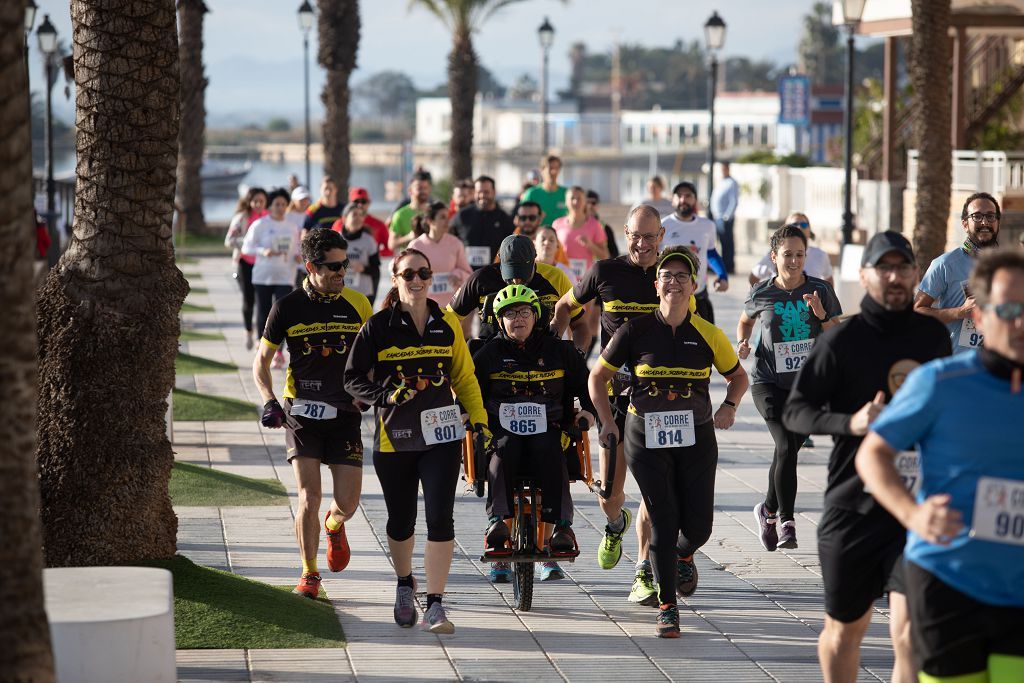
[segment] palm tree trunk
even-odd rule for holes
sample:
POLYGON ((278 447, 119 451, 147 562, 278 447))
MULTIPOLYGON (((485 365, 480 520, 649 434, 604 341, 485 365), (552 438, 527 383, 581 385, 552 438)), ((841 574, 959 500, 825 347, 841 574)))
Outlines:
POLYGON ((175 552, 177 523, 167 491, 173 456, 165 431, 166 398, 173 386, 179 310, 189 287, 175 264, 170 236, 177 160, 180 88, 174 0, 75 0, 70 4, 75 48, 77 131, 77 187, 72 242, 42 288, 39 306, 40 395, 38 429, 45 558, 50 566, 103 565, 170 556, 175 552))
POLYGON ((360 34, 360 25, 358 0, 319 0, 319 44, 318 61, 326 71, 326 81, 321 99, 325 106, 325 117, 323 125, 324 172, 336 181, 341 201, 346 200, 351 171, 349 103, 350 99, 349 78, 356 65, 356 58, 360 34))
POLYGON ((469 29, 457 27, 453 35, 453 46, 448 59, 448 72, 449 96, 451 104, 451 136, 449 146, 453 181, 472 177, 472 156, 474 111, 477 86, 478 59, 473 46, 469 29))
POLYGON ((180 43, 179 50, 181 81, 181 118, 177 175, 177 193, 179 209, 177 230, 179 234, 200 234, 205 231, 205 220, 202 207, 203 196, 201 182, 201 168, 204 154, 205 120, 205 91, 208 81, 204 76, 203 61, 203 25, 204 15, 208 10, 202 0, 178 0, 178 6, 180 43))
POLYGON ((913 241, 919 264, 923 270, 944 251, 950 212, 951 174, 951 49, 947 33, 950 19, 950 0, 912 0, 913 32, 911 39, 910 76, 918 101, 913 117, 919 157, 913 241))
POLYGON ((5 387, 6 418, 0 422, 0 606, 0 680, 54 681, 49 629, 44 608, 42 577, 43 560, 40 539, 39 494, 35 461, 36 379, 35 289, 33 273, 35 226, 33 206, 29 103, 29 89, 23 51, 25 0, 0 4, 0 197, 0 273, 0 298, 4 303, 5 324, 0 327, 0 386, 5 387))

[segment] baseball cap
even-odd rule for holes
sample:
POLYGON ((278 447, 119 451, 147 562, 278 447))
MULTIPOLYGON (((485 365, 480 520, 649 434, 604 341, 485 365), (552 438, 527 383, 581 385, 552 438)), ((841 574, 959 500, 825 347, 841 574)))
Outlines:
POLYGON ((363 200, 370 201, 370 196, 366 188, 358 187, 354 187, 349 190, 348 198, 349 202, 353 202, 357 200, 363 200))
POLYGON ((902 234, 891 230, 877 232, 867 243, 861 262, 862 267, 874 266, 889 252, 896 251, 912 264, 916 262, 911 244, 902 234))
POLYGON ((501 275, 503 280, 521 279, 524 283, 529 281, 532 277, 535 269, 536 252, 532 240, 524 235, 510 235, 503 240, 499 248, 499 255, 501 275))
POLYGON ((311 195, 308 189, 300 185, 293 189, 290 196, 292 201, 298 201, 306 199, 311 199, 311 195))
POLYGON ((695 281, 698 273, 699 265, 695 254, 685 247, 676 248, 671 247, 665 249, 659 256, 657 266, 658 270, 662 269, 665 263, 672 260, 678 260, 685 261, 690 270, 695 281))

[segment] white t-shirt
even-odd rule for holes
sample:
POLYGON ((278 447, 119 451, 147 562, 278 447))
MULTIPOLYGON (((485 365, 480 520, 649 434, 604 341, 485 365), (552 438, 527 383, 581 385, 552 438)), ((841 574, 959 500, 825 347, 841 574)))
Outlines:
MULTIPOLYGON (((378 246, 369 228, 362 228, 357 236, 353 237, 343 233, 348 245, 347 252, 347 257, 350 261, 359 263, 364 267, 369 265, 370 258, 378 253, 378 246)), ((345 285, 363 294, 373 301, 375 294, 372 278, 365 273, 357 273, 350 269, 345 276, 345 285)))
MULTIPOLYGON (((834 275, 829 255, 821 249, 814 246, 808 246, 804 270, 807 275, 826 280, 834 275)), ((777 274, 775 266, 769 252, 753 267, 752 274, 759 282, 776 276, 777 274)))
POLYGON ((293 222, 286 220, 275 221, 269 214, 252 224, 243 241, 241 253, 257 257, 253 269, 252 280, 254 285, 294 285, 298 248, 298 241, 293 222), (269 257, 262 255, 266 248, 283 254, 269 257))
POLYGON ((662 219, 662 225, 665 230, 665 235, 662 243, 663 247, 682 245, 687 246, 699 258, 699 269, 697 275, 697 293, 705 291, 707 282, 707 251, 716 247, 716 232, 715 223, 708 218, 696 216, 689 222, 680 220, 676 215, 672 214, 662 219))
POLYGON ((300 255, 299 261, 296 265, 297 270, 305 274, 306 272, 305 264, 301 257, 301 244, 303 233, 303 228, 305 220, 308 216, 304 212, 288 211, 285 215, 285 220, 293 224, 296 233, 297 241, 297 251, 300 255))

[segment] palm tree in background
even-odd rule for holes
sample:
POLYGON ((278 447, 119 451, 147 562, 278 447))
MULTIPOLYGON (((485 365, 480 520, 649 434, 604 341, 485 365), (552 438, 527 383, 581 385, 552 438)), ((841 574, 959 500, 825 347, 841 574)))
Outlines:
POLYGON ((205 91, 208 81, 204 75, 203 58, 203 21, 208 9, 202 0, 178 0, 177 4, 179 23, 179 52, 181 83, 181 114, 177 176, 178 234, 199 234, 205 230, 205 220, 202 208, 201 170, 204 152, 205 120, 205 91))
POLYGON ((70 7, 75 47, 77 184, 72 241, 41 289, 38 306, 40 371, 38 437, 45 559, 49 566, 108 565, 174 555, 177 525, 168 490, 173 455, 165 427, 166 401, 174 383, 180 307, 189 288, 174 260, 171 233, 178 146, 180 88, 175 0, 75 0, 70 7))
POLYGON ((451 105, 451 133, 449 149, 453 180, 472 177, 472 159, 473 123, 479 61, 472 42, 472 33, 480 28, 490 17, 503 8, 524 0, 410 0, 410 7, 421 6, 439 19, 452 35, 453 45, 448 57, 448 88, 451 105))
POLYGON ((944 252, 949 218, 952 164, 951 157, 951 51, 948 35, 951 6, 951 0, 912 0, 912 28, 910 60, 910 78, 919 101, 914 108, 914 128, 919 156, 913 241, 920 267, 925 270, 933 259, 944 252))
POLYGON ((25 0, 0 3, 0 197, 0 273, 0 298, 4 303, 5 324, 0 327, 0 382, 5 389, 5 418, 0 423, 0 606, 0 681, 54 681, 49 628, 44 610, 38 481, 35 463, 36 373, 35 279, 33 273, 35 231, 30 134, 29 91, 23 48, 25 0))
POLYGON ((335 178, 341 202, 346 201, 351 170, 349 105, 351 96, 349 82, 352 71, 356 68, 356 60, 360 34, 359 0, 318 0, 318 26, 319 38, 318 61, 326 72, 326 80, 321 98, 325 107, 325 117, 323 127, 324 173, 335 178))

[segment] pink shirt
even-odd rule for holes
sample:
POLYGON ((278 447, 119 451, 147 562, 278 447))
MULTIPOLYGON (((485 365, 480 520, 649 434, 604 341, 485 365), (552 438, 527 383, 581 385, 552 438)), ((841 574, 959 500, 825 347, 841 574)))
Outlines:
POLYGON ((576 276, 575 281, 579 280, 587 269, 593 264, 594 258, 590 250, 577 242, 578 236, 587 236, 594 244, 604 244, 608 240, 601 222, 591 218, 578 228, 572 228, 569 216, 565 216, 555 220, 552 224, 569 260, 569 267, 576 276))
POLYGON ((443 308, 449 304, 458 288, 452 280, 452 276, 459 280, 459 287, 472 273, 462 241, 447 232, 439 242, 435 243, 425 234, 415 238, 408 244, 409 248, 417 249, 426 255, 430 262, 433 273, 433 279, 429 296, 443 308))

